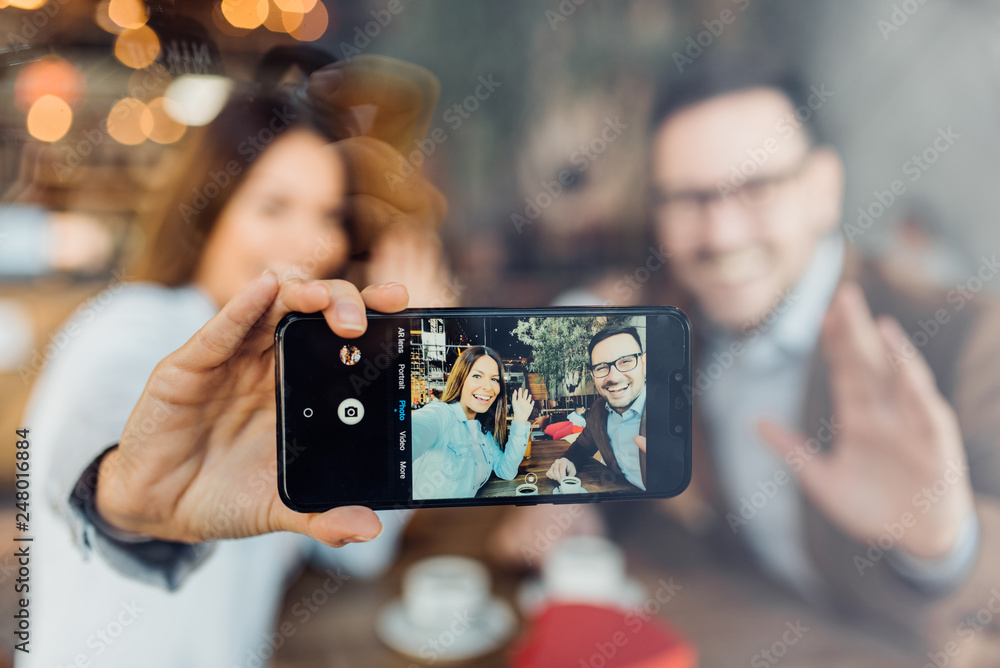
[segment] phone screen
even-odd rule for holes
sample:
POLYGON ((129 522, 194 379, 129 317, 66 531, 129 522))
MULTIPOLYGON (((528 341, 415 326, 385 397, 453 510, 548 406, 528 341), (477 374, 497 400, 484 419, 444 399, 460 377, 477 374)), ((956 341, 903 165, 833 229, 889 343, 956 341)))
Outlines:
POLYGON ((276 385, 279 488, 284 503, 297 510, 316 511, 342 505, 365 505, 375 509, 508 504, 558 503, 674 496, 690 482, 691 455, 690 326, 684 313, 670 307, 602 308, 530 310, 435 309, 370 315, 365 335, 349 340, 334 335, 321 315, 288 314, 276 330, 276 385))

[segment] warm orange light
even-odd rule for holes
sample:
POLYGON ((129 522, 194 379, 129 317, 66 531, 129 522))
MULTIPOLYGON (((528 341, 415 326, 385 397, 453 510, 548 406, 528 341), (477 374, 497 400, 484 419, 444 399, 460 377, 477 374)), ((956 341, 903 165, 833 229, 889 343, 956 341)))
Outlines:
POLYGON ((284 33, 288 32, 284 22, 285 12, 278 8, 274 0, 269 0, 269 7, 268 14, 263 24, 265 28, 273 32, 284 33))
POLYGON ((30 10, 39 8, 46 4, 47 0, 9 0, 9 6, 21 9, 30 10))
POLYGON ((323 36, 328 26, 329 20, 328 14, 326 9, 322 2, 316 2, 315 6, 309 12, 304 15, 300 25, 288 32, 296 39, 302 41, 313 41, 323 36))
POLYGON ((72 110, 66 102, 54 95, 44 95, 37 100, 32 105, 27 115, 27 130, 34 138, 47 142, 53 142, 62 138, 68 131, 72 123, 72 110))
POLYGON ((268 0, 222 0, 221 7, 222 14, 230 24, 237 28, 252 29, 259 27, 268 17, 268 0))
POLYGON ((312 10, 316 4, 317 0, 275 0, 275 4, 281 11, 304 14, 312 10))
POLYGON ((81 72, 69 62, 57 56, 47 56, 25 66, 16 79, 14 93, 16 105, 23 111, 27 110, 44 95, 54 95, 72 105, 79 99, 85 88, 85 80, 81 72))
POLYGON ((225 35, 239 37, 248 34, 251 30, 236 28, 223 16, 220 3, 216 3, 213 7, 212 16, 213 22, 218 29, 225 35))
POLYGON ((177 141, 185 134, 186 126, 172 118, 164 109, 164 103, 168 101, 162 96, 151 101, 143 111, 140 121, 140 128, 143 134, 155 142, 162 144, 169 144, 177 141))
POLYGON ((136 145, 141 143, 148 137, 142 128, 142 117, 147 108, 145 104, 136 98, 127 97, 120 100, 114 105, 109 113, 107 127, 109 135, 120 143, 127 145, 136 145))
POLYGON ((121 33, 123 29, 112 20, 109 15, 110 0, 102 0, 95 6, 94 15, 95 23, 103 30, 109 33, 117 35, 121 33))
POLYGON ((144 25, 134 29, 127 29, 118 36, 115 45, 115 55, 124 65, 137 69, 142 69, 152 64, 160 51, 160 43, 154 31, 147 26, 144 25))
POLYGON ((114 23, 123 28, 130 29, 134 29, 144 25, 148 19, 144 4, 141 0, 111 0, 108 9, 109 16, 114 23))
POLYGON ((305 15, 301 12, 287 11, 282 11, 281 14, 284 31, 285 32, 291 33, 299 28, 302 24, 305 15))

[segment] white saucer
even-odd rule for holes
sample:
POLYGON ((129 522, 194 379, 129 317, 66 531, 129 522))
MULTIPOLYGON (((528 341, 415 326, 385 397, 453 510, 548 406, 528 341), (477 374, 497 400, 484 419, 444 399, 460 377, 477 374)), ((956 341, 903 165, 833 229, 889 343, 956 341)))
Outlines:
POLYGON ((395 600, 381 610, 376 621, 376 634, 388 646, 399 653, 425 661, 455 661, 468 659, 487 654, 502 646, 512 634, 516 625, 516 617, 510 606, 504 600, 492 598, 485 604, 474 626, 464 626, 457 615, 453 622, 438 629, 419 628, 412 625, 407 616, 401 600, 395 600))
POLYGON ((596 597, 583 595, 576 597, 567 595, 553 596, 548 592, 542 580, 537 578, 524 582, 519 588, 517 594, 517 604, 522 613, 527 616, 531 616, 548 602, 591 604, 616 607, 626 611, 631 610, 642 604, 648 598, 645 589, 636 579, 626 578, 621 587, 611 599, 600 599, 596 597))
MULTIPOLYGON (((562 494, 560 485, 558 486, 553 490, 552 494, 562 494)), ((579 489, 579 492, 575 492, 571 494, 589 493, 588 492, 585 488, 581 486, 579 489)))

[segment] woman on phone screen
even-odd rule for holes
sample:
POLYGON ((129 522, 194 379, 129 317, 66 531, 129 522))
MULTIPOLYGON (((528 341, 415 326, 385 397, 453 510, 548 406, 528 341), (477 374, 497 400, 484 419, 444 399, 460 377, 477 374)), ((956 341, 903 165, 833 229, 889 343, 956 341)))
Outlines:
POLYGON ((526 388, 516 390, 512 397, 513 418, 508 434, 506 387, 502 369, 502 361, 497 352, 485 346, 474 346, 465 350, 456 361, 449 376, 441 401, 428 404, 412 413, 411 422, 413 437, 413 499, 473 498, 492 472, 507 480, 514 479, 527 446, 529 431, 528 418, 534 405, 526 388))

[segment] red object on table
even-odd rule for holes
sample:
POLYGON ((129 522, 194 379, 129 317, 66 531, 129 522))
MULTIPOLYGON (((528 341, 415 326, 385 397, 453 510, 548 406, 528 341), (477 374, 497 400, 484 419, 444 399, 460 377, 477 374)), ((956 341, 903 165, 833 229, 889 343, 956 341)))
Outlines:
POLYGON ((560 440, 572 433, 579 433, 583 431, 583 428, 568 421, 564 421, 547 426, 544 431, 547 435, 551 436, 553 440, 560 440))
POLYGON ((647 614, 641 609, 631 611, 580 604, 551 604, 535 617, 513 653, 511 664, 514 668, 578 668, 582 666, 606 668, 695 668, 697 664, 697 650, 658 618, 647 614))

